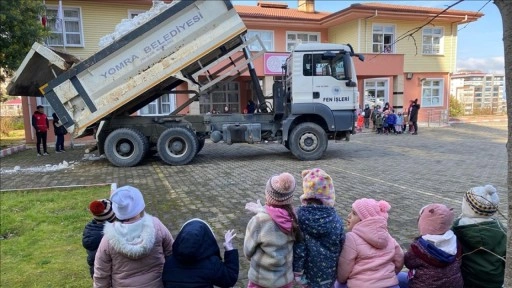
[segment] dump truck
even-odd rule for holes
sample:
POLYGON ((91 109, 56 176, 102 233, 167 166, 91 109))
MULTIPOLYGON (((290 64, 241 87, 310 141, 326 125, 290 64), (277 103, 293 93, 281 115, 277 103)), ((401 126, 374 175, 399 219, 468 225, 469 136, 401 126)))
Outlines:
POLYGON ((264 47, 258 38, 246 39, 247 28, 230 1, 174 1, 169 7, 83 61, 61 51, 57 51, 38 43, 34 44, 17 71, 8 87, 8 94, 23 96, 44 96, 72 137, 94 136, 97 148, 113 165, 128 167, 137 165, 148 155, 156 154, 169 165, 183 165, 189 163, 203 147, 206 139, 231 145, 237 143, 257 143, 273 141, 283 144, 299 160, 315 160, 322 157, 330 140, 349 140, 354 131, 359 96, 353 58, 365 59, 348 44, 318 43, 298 44, 282 66, 282 77, 274 82, 272 96, 264 96, 252 62, 267 51, 251 52, 248 47, 256 41, 264 47), (184 108, 210 92, 223 81, 234 79, 243 73, 249 73, 258 100, 256 113, 204 114, 179 114, 184 108), (188 94, 188 101, 168 115, 150 117, 132 115, 137 111, 165 93, 188 94), (186 82, 189 90, 180 91, 174 88, 186 82))

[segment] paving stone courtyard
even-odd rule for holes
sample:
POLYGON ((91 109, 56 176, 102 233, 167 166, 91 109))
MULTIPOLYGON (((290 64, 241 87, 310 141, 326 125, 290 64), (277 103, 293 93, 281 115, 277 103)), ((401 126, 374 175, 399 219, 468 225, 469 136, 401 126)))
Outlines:
MULTIPOLYGON (((462 196, 470 187, 491 184, 499 190, 502 202, 501 210, 505 212, 507 202, 506 195, 507 156, 506 151, 507 130, 506 122, 475 124, 458 124, 442 128, 420 128, 419 135, 377 135, 368 131, 353 136, 350 142, 330 143, 325 155, 321 160, 303 162, 294 158, 284 146, 272 143, 260 144, 237 144, 231 145, 207 143, 204 148, 188 166, 168 166, 157 157, 149 158, 137 167, 127 168, 114 167, 105 159, 94 157, 84 157, 84 147, 78 147, 65 153, 55 154, 45 157, 37 157, 34 148, 0 159, 0 181, 1 190, 77 185, 88 185, 106 183, 128 184, 139 188, 144 194, 147 212, 160 218, 175 237, 185 220, 196 217, 209 221, 218 236, 220 245, 226 229, 235 229, 237 236, 234 242, 237 248, 242 248, 246 224, 252 215, 244 210, 245 203, 259 199, 264 203, 264 190, 266 182, 271 175, 287 171, 292 173, 300 185, 301 170, 318 167, 323 169, 333 177, 336 193, 336 210, 345 219, 354 200, 364 197, 387 200, 391 205, 389 231, 405 249, 417 232, 416 220, 420 208, 429 203, 438 202, 454 208, 459 215, 462 196), (69 166, 63 164, 65 160, 69 166)), ((241 255, 240 259, 241 269, 237 287, 244 287, 247 282, 248 261, 241 255)), ((299 205, 299 197, 302 191, 299 184, 295 198, 295 205, 299 205)))

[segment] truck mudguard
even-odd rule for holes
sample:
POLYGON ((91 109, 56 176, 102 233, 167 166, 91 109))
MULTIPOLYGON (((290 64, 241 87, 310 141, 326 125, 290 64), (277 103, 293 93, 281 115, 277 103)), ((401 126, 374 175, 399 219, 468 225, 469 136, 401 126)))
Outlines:
POLYGON ((333 111, 327 106, 323 104, 319 103, 293 103, 291 106, 292 113, 283 122, 283 140, 286 141, 288 137, 289 128, 294 121, 297 117, 309 114, 317 115, 323 118, 327 125, 329 131, 343 131, 352 130, 352 126, 348 127, 350 123, 352 123, 354 119, 354 111, 348 110, 333 111), (352 120, 349 120, 351 116, 352 120))

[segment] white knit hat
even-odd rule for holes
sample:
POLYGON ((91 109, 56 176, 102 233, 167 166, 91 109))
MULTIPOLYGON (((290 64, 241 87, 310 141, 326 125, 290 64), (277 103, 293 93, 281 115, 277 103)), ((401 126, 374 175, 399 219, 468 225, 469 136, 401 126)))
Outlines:
POLYGON ((112 208, 118 220, 127 220, 136 216, 142 212, 145 207, 145 203, 143 197, 141 193, 138 189, 131 186, 124 186, 115 190, 109 199, 112 201, 112 208))
POLYGON ((485 216, 489 217, 493 215, 498 210, 499 200, 496 188, 491 185, 487 185, 482 187, 474 187, 469 190, 464 194, 462 204, 462 214, 467 217, 480 217, 485 216))

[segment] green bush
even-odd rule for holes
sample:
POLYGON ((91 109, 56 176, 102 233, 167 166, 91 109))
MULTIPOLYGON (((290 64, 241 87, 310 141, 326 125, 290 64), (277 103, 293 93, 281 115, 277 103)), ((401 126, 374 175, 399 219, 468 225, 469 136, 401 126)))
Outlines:
POLYGON ((456 98, 454 96, 450 96, 449 101, 449 116, 453 117, 460 116, 464 115, 464 104, 456 98))
POLYGON ((0 120, 0 135, 10 136, 9 135, 9 133, 14 130, 22 130, 24 129, 24 125, 23 118, 20 116, 2 116, 0 120))

